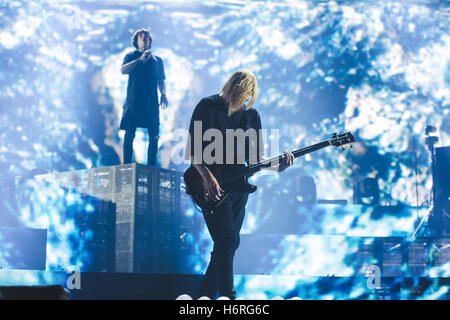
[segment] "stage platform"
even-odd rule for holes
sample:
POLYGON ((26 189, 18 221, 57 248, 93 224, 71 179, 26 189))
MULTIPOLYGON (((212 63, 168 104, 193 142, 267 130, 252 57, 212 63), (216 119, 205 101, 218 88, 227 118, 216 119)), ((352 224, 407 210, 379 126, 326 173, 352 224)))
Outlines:
MULTIPOLYGON (((189 198, 183 191, 182 173, 136 164, 129 164, 68 172, 53 173, 37 176, 22 187, 17 195, 22 212, 29 213, 21 218, 27 228, 36 228, 46 232, 47 241, 46 252, 42 252, 43 244, 39 243, 40 252, 46 259, 45 265, 40 261, 39 271, 19 270, 20 261, 3 265, 0 275, 0 285, 36 285, 59 284, 67 288, 67 280, 72 274, 63 270, 76 270, 76 275, 81 277, 81 289, 71 288, 71 299, 174 299, 181 294, 188 294, 195 297, 201 277, 207 266, 212 246, 203 218, 194 208, 189 198)), ((450 271, 450 238, 409 238, 418 219, 427 209, 402 206, 378 206, 323 204, 314 205, 290 204, 289 209, 273 215, 257 208, 256 202, 249 201, 246 220, 241 233, 241 242, 235 258, 235 283, 238 293, 245 299, 270 299, 276 296, 287 298, 298 296, 303 299, 379 299, 384 294, 391 299, 448 299, 450 271), (381 283, 375 289, 368 284, 369 274, 376 268, 381 283)), ((12 243, 4 246, 3 257, 12 256, 18 250, 12 243)), ((21 243, 22 247, 34 248, 38 243, 30 240, 28 244, 21 243)))

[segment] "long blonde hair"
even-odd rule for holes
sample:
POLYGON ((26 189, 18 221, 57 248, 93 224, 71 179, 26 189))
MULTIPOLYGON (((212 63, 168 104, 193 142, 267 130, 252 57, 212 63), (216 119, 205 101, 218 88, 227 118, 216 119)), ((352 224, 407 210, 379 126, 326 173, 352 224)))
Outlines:
POLYGON ((258 87, 256 78, 254 74, 248 71, 244 70, 238 70, 229 78, 223 87, 221 91, 222 96, 230 106, 235 105, 241 106, 250 99, 249 103, 245 107, 246 110, 248 110, 253 106, 256 101, 258 94, 258 87))

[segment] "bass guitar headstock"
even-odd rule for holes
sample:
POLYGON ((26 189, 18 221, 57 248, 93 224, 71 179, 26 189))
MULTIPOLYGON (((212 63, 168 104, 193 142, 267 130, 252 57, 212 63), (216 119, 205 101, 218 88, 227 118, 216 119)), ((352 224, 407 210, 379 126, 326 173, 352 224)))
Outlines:
POLYGON ((343 150, 347 148, 348 147, 352 148, 352 143, 355 142, 355 138, 351 132, 345 132, 347 133, 340 134, 334 133, 329 141, 331 146, 332 145, 338 147, 339 147, 343 150))

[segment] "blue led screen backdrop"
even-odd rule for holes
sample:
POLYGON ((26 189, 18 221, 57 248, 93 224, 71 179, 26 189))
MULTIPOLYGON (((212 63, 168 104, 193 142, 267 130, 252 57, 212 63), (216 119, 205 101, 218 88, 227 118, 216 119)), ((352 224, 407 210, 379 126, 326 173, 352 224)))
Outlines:
MULTIPOLYGON (((168 2, 100 1, 7 1, 0 2, 0 179, 5 190, 13 184, 16 176, 27 176, 30 172, 67 171, 121 164, 124 132, 118 129, 126 92, 127 76, 120 74, 120 68, 125 54, 132 50, 130 39, 135 29, 149 27, 154 37, 152 51, 164 60, 169 108, 161 111, 160 141, 158 163, 160 167, 183 171, 188 166, 172 161, 181 151, 176 129, 187 129, 193 109, 201 98, 218 92, 230 74, 239 69, 247 69, 256 73, 261 93, 255 107, 261 113, 263 128, 279 130, 278 150, 273 150, 274 143, 267 141, 266 155, 276 155, 286 149, 300 148, 329 138, 335 132, 353 131, 357 141, 349 151, 328 148, 297 160, 294 167, 281 174, 257 174, 251 179, 259 188, 250 198, 243 233, 259 230, 280 211, 296 211, 300 176, 313 176, 319 199, 352 201, 353 183, 365 177, 376 178, 379 184, 381 204, 428 207, 432 185, 428 150, 425 144, 425 126, 434 125, 442 147, 450 144, 450 21, 447 8, 422 2, 342 1, 338 2, 292 1, 168 2)), ((29 227, 48 228, 50 221, 36 220, 13 205, 14 201, 3 191, 2 211, 22 213, 8 220, 11 226, 26 221, 29 227)), ((411 231, 410 216, 407 224, 386 220, 371 235, 406 235, 411 231), (383 226, 390 229, 377 233, 383 226)), ((360 236, 364 228, 352 233, 352 225, 341 221, 331 210, 324 213, 328 226, 335 224, 335 233, 360 236)), ((137 162, 146 163, 146 133, 138 130, 134 146, 137 162)), ((325 224, 312 217, 301 225, 302 233, 321 234, 325 224)), ((83 265, 80 261, 73 262, 67 257, 50 256, 50 265, 83 265)), ((58 223, 59 230, 51 229, 49 234, 69 231, 58 223)), ((201 237, 207 239, 207 229, 201 229, 201 237)), ((194 272, 202 272, 203 261, 194 272)), ((187 215, 197 214, 189 207, 187 215)), ((56 220, 57 213, 52 211, 51 216, 56 220)))

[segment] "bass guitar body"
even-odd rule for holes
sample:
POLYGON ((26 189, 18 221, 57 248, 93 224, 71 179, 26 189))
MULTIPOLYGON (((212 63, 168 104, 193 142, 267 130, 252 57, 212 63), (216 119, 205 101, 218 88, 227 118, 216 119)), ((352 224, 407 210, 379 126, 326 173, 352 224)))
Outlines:
POLYGON ((186 189, 186 193, 190 195, 195 203, 201 208, 204 213, 212 213, 212 211, 222 204, 223 201, 228 197, 231 192, 243 192, 252 193, 256 191, 257 187, 249 183, 248 182, 247 176, 241 176, 234 178, 232 178, 234 172, 245 167, 244 165, 240 166, 231 166, 225 170, 220 167, 209 167, 209 169, 219 183, 224 192, 220 199, 215 201, 205 200, 205 191, 203 185, 203 181, 201 176, 195 167, 191 165, 184 173, 184 181, 186 189))

